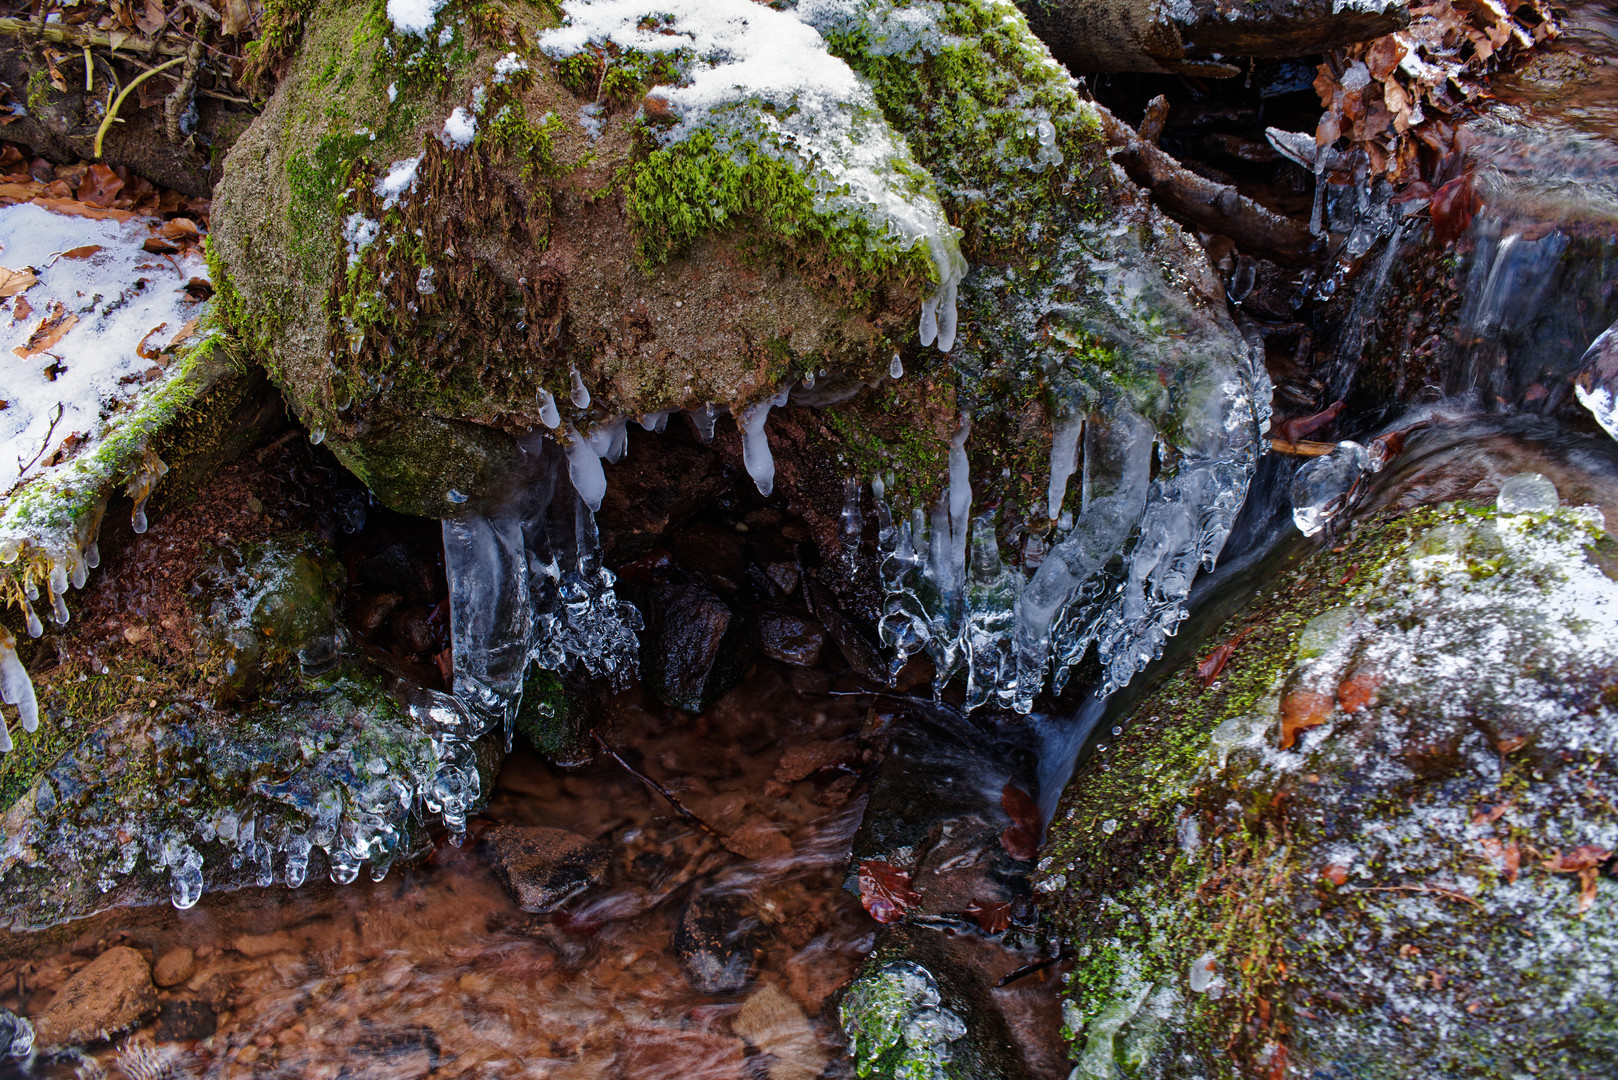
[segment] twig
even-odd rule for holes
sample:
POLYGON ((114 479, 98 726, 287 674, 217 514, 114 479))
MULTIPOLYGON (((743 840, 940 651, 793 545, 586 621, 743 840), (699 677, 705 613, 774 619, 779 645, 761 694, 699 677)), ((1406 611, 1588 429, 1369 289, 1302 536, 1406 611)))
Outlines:
POLYGON ((712 827, 682 803, 675 794, 649 776, 633 767, 596 732, 592 732, 593 738, 603 751, 629 773, 670 804, 677 813, 694 824, 702 831, 723 842, 724 836, 712 827))
POLYGON ((130 93, 145 80, 164 70, 185 62, 186 57, 181 56, 150 69, 135 77, 118 95, 98 129, 94 140, 93 157, 99 159, 102 155, 103 142, 105 134, 117 117, 118 109, 130 93))
POLYGON ((43 456, 50 446, 51 438, 55 428, 64 414, 64 404, 59 402, 56 408, 56 414, 51 421, 41 448, 27 464, 22 463, 20 457, 17 459, 19 463, 19 475, 23 473, 43 456))
POLYGON ((995 984, 996 988, 1006 986, 1013 982, 1045 969, 1058 962, 1061 956, 1052 956, 1017 968, 998 979, 995 984))
POLYGON ((192 42, 185 57, 181 75, 173 91, 169 94, 164 103, 165 131, 171 145, 178 146, 183 142, 180 124, 182 116, 187 108, 191 106, 196 86, 199 68, 205 45, 202 36, 212 24, 205 20, 200 28, 201 32, 192 42))
POLYGON ((1336 449, 1339 444, 1313 441, 1292 441, 1281 439, 1271 439, 1271 446, 1274 451, 1284 454, 1298 456, 1324 456, 1336 449))
POLYGON ((1474 898, 1458 891, 1435 886, 1421 885, 1392 885, 1390 886, 1371 886, 1350 888, 1342 891, 1355 892, 1378 892, 1387 891, 1412 892, 1435 895, 1469 904, 1480 911, 1484 910, 1482 904, 1474 898))

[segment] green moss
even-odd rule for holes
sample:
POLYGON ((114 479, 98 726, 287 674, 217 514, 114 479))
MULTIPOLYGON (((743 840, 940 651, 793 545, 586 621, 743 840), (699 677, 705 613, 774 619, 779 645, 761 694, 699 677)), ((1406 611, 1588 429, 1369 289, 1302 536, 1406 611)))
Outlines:
POLYGON ((801 168, 753 146, 743 149, 721 148, 712 134, 701 130, 676 145, 651 152, 635 166, 625 186, 625 206, 636 233, 638 253, 648 270, 686 251, 703 235, 728 232, 769 260, 793 265, 842 292, 855 307, 869 302, 877 286, 936 281, 936 269, 921 243, 898 252, 868 223, 821 210, 801 168))

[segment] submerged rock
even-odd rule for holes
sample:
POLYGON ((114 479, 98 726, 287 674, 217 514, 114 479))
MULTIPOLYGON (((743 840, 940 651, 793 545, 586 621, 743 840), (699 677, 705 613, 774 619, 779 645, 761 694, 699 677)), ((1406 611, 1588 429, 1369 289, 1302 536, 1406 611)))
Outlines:
POLYGON ((57 992, 44 1012, 34 1020, 36 1045, 42 1048, 58 1048, 103 1040, 134 1027, 156 1011, 158 1003, 147 962, 140 953, 129 947, 117 946, 103 953, 69 979, 57 992))
POLYGON ((1070 783, 1053 821, 1035 887, 1078 958, 1066 995, 1078 1077, 1230 1077, 1272 1074, 1486 1076, 1601 1074, 1618 1046, 1617 985, 1608 959, 1618 942, 1618 890, 1606 870, 1618 843, 1612 796, 1618 786, 1613 689, 1618 683, 1618 586, 1605 572, 1614 543, 1591 508, 1543 512, 1449 505, 1374 520, 1270 580, 1245 612, 1219 629, 1207 661, 1190 660, 1145 696, 1070 783))
POLYGON ((522 910, 535 913, 547 913, 555 910, 580 893, 606 879, 610 855, 605 848, 583 836, 560 829, 506 825, 491 829, 483 838, 497 871, 522 910))

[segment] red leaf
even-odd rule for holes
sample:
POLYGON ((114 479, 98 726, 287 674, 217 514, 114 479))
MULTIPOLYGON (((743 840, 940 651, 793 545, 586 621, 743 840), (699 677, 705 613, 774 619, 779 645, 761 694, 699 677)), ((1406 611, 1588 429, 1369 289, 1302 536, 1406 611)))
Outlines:
POLYGON ((1251 633, 1251 629, 1242 631, 1220 646, 1198 666, 1197 673, 1205 688, 1209 686, 1218 678, 1241 641, 1251 633))
POLYGON ((1026 793, 1013 785, 1005 785, 1002 796, 1002 806, 1015 825, 1035 834, 1039 831, 1040 815, 1037 803, 1026 793))
POLYGON ((1474 194, 1471 174, 1469 173, 1444 185, 1433 195, 1430 210, 1434 241, 1445 246, 1458 239, 1468 230, 1479 203, 1474 194))
POLYGON ((126 182, 106 165, 98 163, 89 167, 76 192, 77 198, 81 201, 99 208, 111 208, 126 182))
POLYGON ((862 904, 871 917, 880 923, 891 923, 900 919, 907 910, 919 903, 921 897, 911 889, 909 874, 884 861, 869 860, 861 863, 857 878, 862 904))
POLYGON ((1286 696, 1281 705, 1282 719, 1280 749, 1291 749, 1295 743, 1299 732, 1324 724, 1332 717, 1334 701, 1325 695, 1309 691, 1298 691, 1286 696))
POLYGON ((1038 848, 1037 832, 1015 825, 1003 831, 1000 840, 1002 847, 1015 859, 1024 861, 1031 860, 1036 856, 1038 848))
POLYGON ((1276 429, 1276 437, 1288 442, 1296 442, 1336 419, 1344 407, 1344 401, 1338 400, 1321 412, 1305 417, 1293 418, 1280 423, 1276 429))
POLYGON ((986 934, 998 934, 1008 928, 1011 922, 1013 905, 1011 902, 995 902, 984 904, 974 900, 966 908, 964 913, 975 921, 986 934))

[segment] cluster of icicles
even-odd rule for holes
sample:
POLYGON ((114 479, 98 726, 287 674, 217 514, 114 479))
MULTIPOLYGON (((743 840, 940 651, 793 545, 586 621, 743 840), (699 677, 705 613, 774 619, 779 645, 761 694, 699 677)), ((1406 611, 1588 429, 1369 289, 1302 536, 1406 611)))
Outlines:
MULTIPOLYGON (((7 536, 0 540, 0 565, 14 565, 29 545, 47 551, 50 569, 44 581, 54 623, 65 626, 71 616, 64 598, 69 587, 80 590, 86 583, 89 570, 99 566, 100 556, 97 540, 104 507, 97 507, 76 531, 41 544, 37 537, 7 536)), ((30 734, 38 729, 38 706, 31 679, 16 653, 16 639, 0 626, 0 700, 17 707, 21 729, 30 734)), ((158 482, 169 469, 155 454, 148 453, 126 489, 133 501, 132 530, 139 535, 147 530, 146 504, 158 482)), ((29 636, 36 639, 43 635, 43 624, 32 605, 41 598, 38 583, 30 576, 22 586, 21 603, 29 636)), ((9 752, 14 745, 6 722, 0 717, 0 753, 9 752)))

